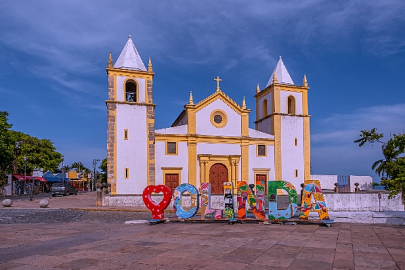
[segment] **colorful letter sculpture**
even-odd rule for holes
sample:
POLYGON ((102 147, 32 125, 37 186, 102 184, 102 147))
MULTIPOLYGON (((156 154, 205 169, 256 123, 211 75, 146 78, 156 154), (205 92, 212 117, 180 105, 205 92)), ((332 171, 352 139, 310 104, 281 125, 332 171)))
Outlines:
MULTIPOLYGON (((237 183, 237 194, 238 212, 238 216, 237 214, 238 219, 247 219, 246 212, 246 203, 247 201, 256 219, 260 220, 264 220, 265 218, 265 211, 263 210, 259 210, 257 206, 257 199, 253 192, 246 182, 245 181, 241 181, 237 183)), ((263 202, 259 202, 260 205, 263 202)))
POLYGON ((145 205, 152 213, 152 220, 162 220, 164 217, 164 209, 166 209, 169 204, 171 200, 171 192, 170 188, 164 185, 157 185, 159 186, 152 185, 148 185, 144 190, 142 196, 145 205), (159 193, 161 192, 163 193, 163 197, 162 201, 158 204, 156 204, 153 200, 151 196, 152 193, 159 193))
POLYGON ((298 209, 297 202, 297 192, 294 186, 290 183, 286 181, 279 181, 268 181, 268 188, 269 210, 269 219, 288 219, 292 217, 296 213, 298 209), (278 210, 277 197, 277 189, 285 190, 288 194, 289 200, 289 204, 286 210, 278 210))
POLYGON ((222 210, 218 209, 211 209, 211 184, 209 183, 201 183, 201 219, 222 219, 222 210))
POLYGON ((321 220, 330 220, 327 208, 319 180, 305 180, 305 186, 303 190, 301 208, 301 212, 299 218, 301 219, 308 220, 309 216, 309 213, 311 210, 317 212, 321 220), (313 196, 315 203, 312 203, 311 198, 313 196))
POLYGON ((231 182, 225 182, 224 185, 224 201, 225 205, 224 214, 224 218, 227 220, 235 220, 234 204, 233 193, 233 183, 231 182))
POLYGON ((257 207, 258 211, 262 211, 265 212, 265 181, 261 180, 257 180, 256 183, 256 189, 257 207))
POLYGON ((185 183, 183 183, 176 188, 173 196, 174 200, 173 207, 177 216, 184 219, 190 218, 194 216, 197 212, 199 207, 199 194, 197 189, 192 185, 185 183), (190 194, 191 198, 191 207, 190 209, 186 211, 182 206, 182 200, 183 194, 184 192, 188 192, 190 194))

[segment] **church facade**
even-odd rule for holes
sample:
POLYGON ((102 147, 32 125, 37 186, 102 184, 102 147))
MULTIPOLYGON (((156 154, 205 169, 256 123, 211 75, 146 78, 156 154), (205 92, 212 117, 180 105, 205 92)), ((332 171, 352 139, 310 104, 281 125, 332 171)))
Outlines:
POLYGON ((305 76, 302 85, 295 85, 280 57, 276 67, 264 89, 257 88, 255 97, 256 101, 255 129, 249 128, 251 110, 247 108, 244 99, 241 105, 235 102, 220 89, 220 78, 216 77, 217 89, 201 102, 194 102, 191 92, 189 101, 170 127, 155 130, 155 105, 153 101, 153 80, 154 74, 151 61, 145 66, 130 36, 120 55, 114 65, 111 55, 107 69, 108 80, 107 121, 107 177, 113 195, 140 195, 147 185, 166 185, 172 189, 183 183, 189 183, 199 188, 201 183, 211 183, 212 194, 223 194, 223 182, 233 182, 235 188, 237 182, 242 180, 254 185, 258 181, 271 181, 284 180, 293 184, 299 193, 300 184, 310 178, 310 131, 307 93, 309 88, 305 76))

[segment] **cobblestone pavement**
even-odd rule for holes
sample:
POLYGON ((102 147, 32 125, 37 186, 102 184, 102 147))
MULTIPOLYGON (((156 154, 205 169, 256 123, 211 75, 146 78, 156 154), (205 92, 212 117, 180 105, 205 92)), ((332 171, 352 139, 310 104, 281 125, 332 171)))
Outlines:
MULTIPOLYGON (((138 211, 132 207, 95 207, 95 193, 84 193, 77 196, 50 198, 50 208, 40 209, 38 205, 39 197, 32 202, 25 200, 15 201, 12 208, 0 208, 0 269, 167 269, 332 269, 405 269, 405 226, 371 225, 343 223, 334 224, 331 228, 315 225, 278 225, 240 224, 230 225, 222 223, 188 223, 172 222, 152 226, 147 224, 122 224, 127 220, 150 219, 150 213, 138 211)), ((164 217, 172 217, 174 213, 166 213, 164 217)))
POLYGON ((239 224, 231 225, 220 223, 182 223, 176 222, 154 225, 140 224, 130 225, 100 221, 96 222, 41 223, 31 224, 0 224, 0 269, 155 269, 405 269, 405 226, 384 226, 353 224, 335 224, 330 228, 314 225, 277 225, 239 224))

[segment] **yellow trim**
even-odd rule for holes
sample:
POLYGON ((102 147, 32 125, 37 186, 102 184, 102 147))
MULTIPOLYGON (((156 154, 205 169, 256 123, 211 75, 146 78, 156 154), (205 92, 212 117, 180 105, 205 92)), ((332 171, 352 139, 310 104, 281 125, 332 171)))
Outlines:
POLYGON ((124 140, 128 140, 128 129, 124 129, 124 140))
POLYGON ((249 112, 252 110, 248 109, 244 109, 239 105, 223 92, 220 90, 210 96, 195 105, 186 105, 186 109, 193 107, 196 111, 198 111, 204 108, 213 102, 218 99, 220 99, 229 106, 229 107, 240 115, 244 112, 249 112))
POLYGON ((188 135, 168 134, 155 134, 155 141, 164 142, 170 141, 177 142, 188 142, 190 137, 194 139, 196 143, 206 143, 225 144, 223 143, 230 144, 242 144, 242 142, 247 141, 249 145, 265 144, 266 145, 274 145, 274 139, 270 138, 266 139, 267 138, 234 137, 224 136, 204 135, 192 136, 188 135))
POLYGON ((280 115, 276 115, 272 118, 274 118, 274 127, 275 147, 275 155, 274 159, 275 165, 275 180, 282 180, 282 159, 281 138, 281 117, 280 115))
POLYGON ((224 128, 228 121, 228 119, 227 115, 223 110, 217 109, 213 111, 212 111, 210 115, 210 120, 212 125, 217 128, 224 128), (217 115, 221 116, 222 120, 220 123, 216 123, 214 120, 214 117, 217 115))
POLYGON ((191 137, 189 137, 188 146, 188 183, 192 185, 197 186, 196 184, 197 182, 197 155, 196 150, 197 142, 191 137))
POLYGON ((137 103, 141 103, 138 101, 140 100, 139 95, 139 83, 137 79, 133 77, 129 77, 125 79, 123 83, 123 101, 132 104, 137 103), (136 101, 134 102, 130 102, 126 100, 126 83, 129 81, 134 81, 136 86, 136 101))
POLYGON ((242 113, 241 118, 241 136, 244 137, 249 137, 249 114, 247 113, 242 113))
POLYGON ((108 75, 117 76, 128 77, 135 76, 138 78, 153 79, 154 73, 154 72, 143 71, 133 70, 129 70, 110 68, 106 68, 107 73, 108 75))
POLYGON ((124 178, 127 179, 129 178, 129 168, 127 167, 125 167, 124 178))
POLYGON ((178 174, 179 180, 179 185, 182 184, 181 179, 181 173, 183 168, 181 167, 161 167, 163 174, 163 184, 166 185, 165 181, 166 177, 166 174, 178 174))
POLYGON ((166 141, 165 146, 165 155, 178 155, 178 142, 174 141, 166 141), (168 150, 168 143, 175 143, 176 149, 176 153, 168 153, 167 148, 168 150))
POLYGON ((256 157, 267 157, 267 145, 259 144, 256 146, 256 157), (259 155, 259 146, 264 146, 265 152, 265 154, 263 155, 259 155))
POLYGON ((196 134, 196 113, 195 109, 190 109, 189 107, 195 105, 188 105, 186 106, 187 112, 187 122, 188 134, 196 134))
POLYGON ((304 119, 303 128, 304 128, 303 132, 304 137, 303 141, 304 153, 304 180, 309 180, 311 179, 310 172, 311 169, 310 168, 311 165, 310 160, 310 119, 309 117, 305 117, 304 119))
POLYGON ((249 182, 249 140, 242 140, 241 147, 241 166, 242 164, 241 171, 241 180, 244 181, 249 182))

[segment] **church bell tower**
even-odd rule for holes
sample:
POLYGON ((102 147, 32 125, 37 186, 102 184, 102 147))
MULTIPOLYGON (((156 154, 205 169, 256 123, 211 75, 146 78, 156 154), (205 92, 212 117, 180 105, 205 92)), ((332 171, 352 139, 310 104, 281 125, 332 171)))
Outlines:
POLYGON ((108 100, 106 100, 107 112, 107 180, 111 185, 111 194, 141 194, 145 185, 155 184, 155 120, 153 99, 152 95, 153 91, 153 80, 154 74, 151 61, 149 60, 148 68, 146 68, 132 40, 131 35, 114 65, 111 52, 106 70, 108 78, 108 100))
POLYGON ((303 182, 310 179, 310 116, 308 113, 308 98, 307 93, 309 88, 305 74, 302 86, 295 85, 284 64, 281 56, 264 90, 260 91, 259 86, 255 95, 256 101, 256 114, 255 129, 273 135, 274 135, 274 156, 275 180, 282 180, 289 181, 298 189, 303 182))

